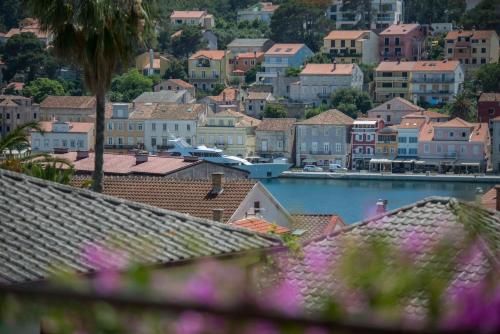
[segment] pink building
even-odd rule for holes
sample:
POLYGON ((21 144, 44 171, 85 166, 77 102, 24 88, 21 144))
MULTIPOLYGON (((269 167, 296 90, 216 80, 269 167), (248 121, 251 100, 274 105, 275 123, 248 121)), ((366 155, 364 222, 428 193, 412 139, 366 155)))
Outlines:
POLYGON ((392 25, 380 33, 379 38, 380 61, 392 61, 400 59, 408 61, 419 60, 422 53, 425 36, 424 35, 423 30, 419 24, 395 24, 397 25, 392 25))
POLYGON ((379 119, 358 119, 354 121, 351 133, 351 141, 352 163, 352 169, 359 170, 368 170, 370 161, 375 156, 376 146, 376 136, 379 130, 383 129, 385 125, 383 120, 379 119))
POLYGON ((237 55, 232 61, 231 59, 229 63, 233 65, 233 70, 232 72, 233 76, 244 76, 250 69, 254 68, 264 60, 264 52, 248 52, 246 53, 241 53, 237 55))
POLYGON ((447 122, 441 123, 435 123, 431 122, 424 124, 420 132, 418 153, 419 159, 424 161, 426 166, 434 166, 433 169, 442 172, 453 172, 486 171, 490 164, 490 135, 487 123, 469 123, 459 118, 455 118, 447 122))

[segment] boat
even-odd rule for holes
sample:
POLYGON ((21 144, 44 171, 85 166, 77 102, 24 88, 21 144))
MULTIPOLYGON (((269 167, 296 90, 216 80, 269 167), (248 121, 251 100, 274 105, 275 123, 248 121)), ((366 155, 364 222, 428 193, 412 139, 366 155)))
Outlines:
POLYGON ((225 155, 221 149, 214 148, 210 148, 204 145, 194 147, 189 144, 182 138, 168 140, 168 147, 167 151, 171 156, 194 157, 214 163, 225 165, 244 170, 249 172, 249 178, 256 179, 277 178, 285 171, 289 169, 292 165, 288 163, 252 163, 240 157, 225 155))

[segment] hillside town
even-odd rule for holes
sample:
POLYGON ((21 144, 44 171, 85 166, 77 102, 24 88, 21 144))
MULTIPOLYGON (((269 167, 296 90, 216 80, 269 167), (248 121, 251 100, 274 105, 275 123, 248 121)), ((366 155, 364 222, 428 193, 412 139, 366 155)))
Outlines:
POLYGON ((0 333, 317 333, 448 332, 497 332, 500 328, 500 295, 497 281, 500 257, 500 110, 500 3, 496 0, 367 0, 185 1, 127 0, 77 1, 61 5, 58 1, 10 0, 0 4, 0 307, 0 333), (91 310, 86 316, 66 310, 55 311, 64 298, 91 310), (162 308, 169 314, 155 326, 152 319, 162 308), (170 275, 164 288, 155 279, 163 271, 170 275), (464 316, 472 307, 486 311, 464 316), (33 312, 33 317, 24 322, 22 316, 33 312))

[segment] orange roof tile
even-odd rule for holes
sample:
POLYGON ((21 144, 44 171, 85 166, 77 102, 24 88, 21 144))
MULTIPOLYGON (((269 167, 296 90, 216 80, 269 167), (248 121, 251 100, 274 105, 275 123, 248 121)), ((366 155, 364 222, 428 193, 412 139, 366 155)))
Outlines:
POLYGON ((446 39, 451 39, 456 40, 460 36, 464 36, 473 38, 478 39, 486 39, 491 38, 491 36, 496 33, 495 32, 494 30, 477 30, 473 31, 467 30, 454 30, 449 32, 446 36, 446 39))
POLYGON ((296 122, 296 118, 264 118, 257 128, 256 127, 256 131, 288 131, 293 127, 296 122))
POLYGON ((447 60, 443 60, 445 61, 419 61, 415 62, 413 69, 414 72, 427 72, 440 71, 438 72, 447 71, 455 71, 457 67, 461 66, 460 65, 459 61, 447 60))
POLYGON ((196 59, 200 57, 203 57, 216 60, 222 60, 225 56, 227 51, 227 55, 228 53, 229 55, 230 51, 216 50, 200 50, 195 53, 196 54, 191 55, 189 59, 192 60, 196 59))
POLYGON ((328 40, 355 40, 359 39, 363 37, 364 39, 364 35, 370 32, 369 30, 333 30, 323 39, 328 40))
POLYGON ((167 82, 172 82, 174 84, 178 85, 180 87, 188 89, 193 88, 195 87, 191 84, 181 79, 168 79, 167 82))
POLYGON ((484 194, 481 199, 481 205, 486 208, 491 210, 496 211, 497 189, 496 191, 496 187, 498 186, 494 187, 484 194))
POLYGON ((448 118, 449 120, 449 116, 438 112, 429 110, 424 110, 426 111, 422 111, 409 114, 403 117, 405 118, 409 118, 422 117, 430 119, 443 118, 448 118))
POLYGON ((472 123, 470 123, 460 118, 456 117, 456 118, 450 120, 446 122, 437 123, 433 123, 434 128, 435 127, 444 128, 458 128, 462 127, 471 128, 475 125, 472 123))
POLYGON ((409 33, 414 30, 420 28, 420 24, 396 24, 390 26, 380 33, 381 37, 383 35, 403 35, 409 33))
POLYGON ((406 116, 408 117, 403 117, 400 124, 396 126, 397 128, 401 129, 405 129, 420 128, 426 121, 424 117, 420 117, 416 118, 410 117, 406 116))
POLYGON ((415 62, 406 62, 388 61, 384 61, 379 64, 375 70, 375 71, 380 72, 395 72, 393 71, 407 72, 412 71, 415 65, 415 62))
POLYGON ((24 83, 20 82, 10 82, 7 86, 7 88, 12 88, 17 91, 19 91, 23 89, 25 85, 24 83))
POLYGON ((238 97, 239 90, 236 88, 232 88, 228 87, 230 88, 225 88, 219 95, 215 96, 209 96, 210 99, 216 102, 220 102, 229 101, 234 102, 232 101, 237 101, 238 97))
POLYGON ((307 119, 297 123, 299 125, 327 125, 325 124, 334 125, 352 125, 354 121, 353 119, 340 111, 335 109, 331 109, 311 118, 307 119))
POLYGON ((334 232, 339 230, 346 226, 346 225, 342 218, 335 214, 296 214, 292 215, 293 219, 292 225, 294 229, 302 230, 305 232, 300 235, 300 239, 306 241, 329 235, 334 232))
POLYGON ((288 228, 268 222, 262 219, 255 217, 251 217, 253 218, 248 218, 239 220, 231 223, 231 225, 250 230, 255 232, 267 234, 268 233, 283 234, 291 232, 288 228))
POLYGON ((500 93, 483 93, 480 95, 479 102, 500 102, 500 93))
POLYGON ((206 11, 173 11, 170 17, 170 18, 177 19, 201 19, 206 13, 206 11))
POLYGON ((89 96, 49 96, 43 100, 40 105, 41 108, 65 108, 80 109, 84 109, 95 108, 96 104, 95 97, 89 96))
POLYGON ((305 68, 301 71, 300 75, 352 75, 354 68, 355 64, 307 64, 305 68))
POLYGON ((275 44, 264 54, 267 55, 293 55, 297 53, 301 48, 305 47, 305 44, 275 44))
MULTIPOLYGON (((68 122, 70 127, 69 132, 72 133, 87 133, 93 130, 94 128, 94 123, 86 122, 68 122)), ((46 132, 51 132, 53 128, 53 122, 40 122, 40 127, 46 132)))

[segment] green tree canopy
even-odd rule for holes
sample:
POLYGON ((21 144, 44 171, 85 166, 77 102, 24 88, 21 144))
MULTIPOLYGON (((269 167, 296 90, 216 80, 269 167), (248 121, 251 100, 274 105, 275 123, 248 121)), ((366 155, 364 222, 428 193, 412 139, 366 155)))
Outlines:
POLYGON ((24 87, 23 91, 23 95, 27 97, 32 97, 36 103, 41 103, 47 96, 52 95, 67 95, 63 85, 59 81, 53 80, 46 78, 37 78, 24 87))
POLYGON ((474 26, 476 29, 489 30, 495 30, 500 34, 500 14, 499 16, 500 0, 484 0, 471 10, 466 12, 462 20, 462 23, 466 29, 472 29, 474 26))
POLYGON ((168 67, 163 77, 165 79, 179 79, 186 80, 187 78, 187 60, 184 62, 174 58, 175 59, 170 59, 168 67))
POLYGON ((500 92, 500 63, 492 63, 490 64, 485 64, 480 67, 474 75, 480 90, 484 92, 500 92))
POLYGON ((331 98, 333 107, 347 114, 351 117, 356 117, 358 112, 365 114, 373 107, 373 105, 369 95, 366 93, 354 88, 344 88, 336 91, 332 94, 331 98))
POLYGON ((114 102, 131 102, 140 95, 145 92, 152 91, 153 83, 153 79, 142 74, 138 70, 134 68, 123 74, 119 76, 117 76, 112 80, 110 98, 114 102))
POLYGON ((305 118, 308 119, 314 117, 327 110, 328 110, 328 106, 324 104, 323 104, 318 107, 310 109, 306 111, 305 118))
POLYGON ((317 64, 323 64, 330 63, 332 62, 332 58, 329 54, 322 52, 318 52, 313 55, 313 56, 308 58, 306 62, 308 63, 317 64))
POLYGON ((190 54, 196 52, 204 46, 204 42, 202 40, 202 33, 200 27, 196 26, 184 25, 180 30, 182 31, 179 36, 172 38, 171 44, 173 56, 180 57, 188 58, 190 54))
POLYGON ((404 9, 404 17, 405 22, 418 22, 421 24, 428 24, 436 22, 458 22, 465 11, 465 0, 405 0, 404 9))
POLYGON ((12 79, 16 73, 26 73, 28 81, 38 75, 42 72, 43 66, 46 61, 47 56, 44 43, 39 40, 33 33, 21 33, 9 38, 3 49, 2 61, 8 66, 4 70, 4 80, 8 81, 12 79))
POLYGON ((288 116, 285 106, 284 106, 280 104, 267 104, 265 109, 263 115, 266 118, 287 118, 288 116))
POLYGON ((262 67, 259 63, 258 65, 253 68, 252 68, 245 73, 245 83, 250 84, 256 81, 256 78, 257 72, 261 72, 262 71, 262 67))
POLYGON ((0 3, 0 31, 6 31, 13 27, 17 27, 19 20, 23 17, 23 12, 22 5, 20 0, 2 0, 0 3))
POLYGON ((477 104, 475 99, 470 93, 466 92, 462 92, 455 96, 455 99, 449 103, 444 107, 445 111, 453 118, 458 117, 464 120, 472 122, 476 121, 476 110, 477 104))

